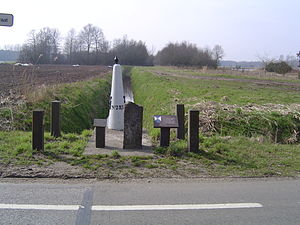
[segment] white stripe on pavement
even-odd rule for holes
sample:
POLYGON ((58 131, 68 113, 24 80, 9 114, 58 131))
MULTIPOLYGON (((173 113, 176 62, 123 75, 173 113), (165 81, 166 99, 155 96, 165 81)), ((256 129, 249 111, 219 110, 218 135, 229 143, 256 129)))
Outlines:
POLYGON ((83 208, 83 206, 77 205, 43 205, 25 204, 0 204, 0 209, 15 209, 32 210, 78 210, 79 208, 83 208))
POLYGON ((228 209, 249 208, 258 208, 263 207, 262 204, 258 203, 227 203, 225 204, 194 204, 162 205, 125 205, 121 206, 105 205, 92 206, 92 210, 99 211, 129 211, 148 210, 195 210, 216 209, 228 209))
MULTIPOLYGON (((130 211, 151 210, 196 210, 219 209, 228 209, 251 208, 260 208, 264 206, 259 203, 226 203, 224 204, 188 204, 166 205, 98 205, 92 206, 92 210, 97 211, 130 211)), ((39 210, 71 210, 75 211, 80 209, 78 208, 84 208, 84 206, 78 205, 48 205, 26 204, 0 204, 0 209, 4 209, 39 210)))

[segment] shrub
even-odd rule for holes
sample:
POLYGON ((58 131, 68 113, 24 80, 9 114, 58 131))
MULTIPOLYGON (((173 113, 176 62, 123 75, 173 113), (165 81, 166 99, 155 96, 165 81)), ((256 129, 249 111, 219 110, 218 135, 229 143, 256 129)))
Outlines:
POLYGON ((270 72, 274 72, 280 74, 285 74, 291 71, 292 71, 292 67, 287 64, 286 62, 282 61, 280 62, 271 62, 267 64, 265 68, 266 70, 266 71, 270 72))

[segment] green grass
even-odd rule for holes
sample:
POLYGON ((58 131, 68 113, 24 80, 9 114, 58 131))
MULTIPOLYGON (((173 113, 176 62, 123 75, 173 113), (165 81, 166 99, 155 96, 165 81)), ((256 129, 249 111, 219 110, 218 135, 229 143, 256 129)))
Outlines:
MULTIPOLYGON (((274 143, 275 136, 278 143, 287 138, 286 134, 293 132, 289 129, 299 129, 299 119, 291 115, 283 116, 276 113, 261 114, 244 112, 240 110, 226 113, 218 112, 218 129, 215 133, 208 135, 200 134, 200 149, 198 153, 187 153, 187 140, 176 140, 173 129, 171 133, 171 144, 168 148, 154 147, 155 156, 121 156, 120 152, 115 151, 110 155, 82 155, 92 131, 84 129, 86 121, 90 121, 94 114, 103 115, 99 109, 91 107, 95 101, 102 101, 105 109, 105 100, 109 89, 106 81, 93 81, 62 86, 45 96, 52 96, 32 105, 33 106, 45 106, 52 97, 60 99, 64 104, 68 113, 63 115, 63 119, 67 117, 65 128, 74 127, 82 123, 79 128, 74 129, 75 133, 65 133, 59 138, 53 138, 46 131, 45 138, 45 151, 36 151, 31 149, 31 132, 22 131, 0 132, 0 165, 9 167, 35 164, 41 166, 46 166, 55 162, 63 162, 90 170, 102 178, 125 177, 163 177, 178 176, 182 177, 213 176, 219 177, 230 176, 261 177, 270 176, 300 176, 300 143, 286 144, 274 143), (80 118, 73 124, 71 120, 74 116, 80 118), (267 135, 271 138, 260 138, 267 135), (229 134, 231 137, 222 137, 229 134), (100 88, 101 93, 96 89, 100 88)), ((206 101, 212 101, 221 102, 222 96, 228 96, 227 104, 245 105, 251 103, 261 104, 270 103, 290 104, 300 102, 299 93, 291 91, 280 91, 273 87, 257 87, 247 83, 216 81, 194 80, 183 78, 157 76, 141 68, 132 68, 132 82, 136 103, 144 106, 144 125, 157 145, 158 129, 154 129, 152 118, 154 114, 174 114, 176 103, 184 103, 187 109, 192 108, 195 103, 206 101)), ((10 117, 10 111, 5 111, 6 116, 10 117)))
POLYGON ((160 66, 156 67, 148 67, 144 68, 144 70, 152 72, 156 72, 156 71, 160 72, 164 72, 172 74, 183 75, 203 76, 207 77, 208 76, 212 77, 229 78, 237 79, 254 80, 278 81, 288 83, 300 83, 300 80, 290 79, 284 77, 284 74, 280 77, 275 77, 277 76, 272 77, 263 75, 261 76, 255 75, 257 76, 249 75, 246 71, 238 75, 226 74, 226 72, 222 73, 204 73, 200 70, 176 68, 177 67, 165 67, 160 66))
POLYGON ((164 176, 168 176, 168 171, 185 176, 204 176, 199 169, 203 170, 210 176, 224 177, 225 176, 244 176, 248 177, 273 176, 297 176, 300 172, 300 144, 294 145, 273 144, 269 142, 260 142, 244 137, 233 137, 229 139, 225 139, 220 136, 206 137, 201 136, 200 149, 199 153, 188 153, 186 144, 182 141, 178 141, 172 142, 171 146, 167 148, 162 152, 156 151, 156 156, 122 156, 116 151, 110 155, 83 155, 84 148, 91 133, 88 129, 79 134, 64 134, 59 138, 53 138, 47 132, 45 135, 45 150, 41 151, 31 150, 31 133, 23 131, 7 132, 0 132, 0 164, 8 166, 23 166, 35 164, 41 166, 46 166, 55 162, 64 162, 74 166, 78 166, 93 171, 98 171, 99 175, 105 173, 102 171, 108 171, 107 178, 118 176, 117 174, 128 173, 128 176, 145 176, 145 170, 154 175, 158 169, 164 176))
POLYGON ((152 119, 153 115, 175 114, 175 106, 177 103, 181 103, 185 104, 187 110, 197 103, 211 101, 222 102, 225 96, 227 97, 226 104, 234 104, 242 106, 250 104, 265 104, 269 103, 278 104, 285 104, 300 103, 300 92, 289 90, 282 91, 275 87, 261 87, 251 83, 210 80, 199 80, 184 78, 161 76, 155 75, 143 68, 138 68, 136 67, 132 69, 132 84, 136 103, 144 106, 144 125, 148 130, 151 136, 157 136, 159 132, 159 129, 154 130, 152 119))
POLYGON ((282 115, 276 112, 266 113, 268 112, 243 112, 238 110, 235 112, 219 112, 217 120, 216 129, 219 134, 226 136, 238 136, 240 135, 248 137, 265 136, 263 137, 276 143, 290 143, 297 142, 297 136, 295 136, 300 130, 300 122, 299 117, 300 113, 294 114, 282 115))
POLYGON ((45 89, 43 93, 32 92, 32 95, 28 96, 28 101, 20 106, 12 112, 6 109, 0 109, 0 116, 3 117, 8 118, 14 117, 13 128, 19 130, 30 130, 32 121, 32 110, 37 109, 45 109, 45 129, 49 131, 50 125, 50 118, 51 102, 54 100, 61 100, 61 128, 63 132, 75 132, 80 133, 82 130, 92 128, 92 123, 94 118, 106 118, 108 114, 108 99, 110 86, 108 81, 100 79, 92 79, 92 80, 67 84, 62 84, 55 87, 49 87, 45 89))
POLYGON ((218 177, 231 176, 261 177, 268 176, 296 176, 300 174, 300 144, 292 145, 276 144, 265 141, 266 142, 261 142, 244 137, 233 137, 229 139, 225 139, 220 136, 205 137, 201 136, 200 139, 200 149, 198 153, 190 153, 187 151, 187 147, 182 147, 182 141, 176 141, 172 143, 170 147, 166 148, 164 152, 158 152, 156 147, 156 154, 165 156, 165 158, 158 159, 157 162, 167 168, 178 167, 178 163, 185 161, 192 163, 197 167, 205 168, 209 175, 218 177), (171 148, 177 148, 181 150, 182 154, 178 157, 170 156, 171 148))
MULTIPOLYGON (((174 133, 171 133, 171 145, 167 148, 156 147, 154 152, 159 155, 167 158, 160 161, 170 169, 169 159, 174 157, 179 158, 181 162, 185 160, 193 163, 197 166, 204 167, 213 176, 292 176, 299 175, 300 169, 300 151, 299 140, 294 144, 278 144, 288 142, 289 138, 300 130, 299 113, 284 115, 273 112, 244 112, 240 110, 233 111, 221 111, 217 112, 216 132, 210 136, 201 135, 200 142, 200 152, 196 154, 187 153, 187 140, 175 141, 174 133), (230 135, 229 140, 220 136, 230 135)), ((153 128, 153 115, 175 114, 175 105, 180 102, 186 105, 186 111, 199 102, 215 101, 221 103, 224 96, 229 97, 225 104, 243 106, 250 104, 291 104, 300 102, 300 96, 297 91, 287 90, 281 90, 275 87, 261 87, 251 83, 210 80, 201 80, 164 76, 159 76, 150 72, 158 69, 164 71, 164 68, 139 68, 135 67, 132 71, 132 80, 135 102, 144 107, 144 125, 148 130, 150 135, 157 145, 160 130, 153 128)), ((178 161, 172 168, 178 169, 178 161)))
POLYGON ((88 130, 84 130, 81 134, 77 134, 71 133, 65 134, 63 133, 61 137, 57 138, 52 137, 49 133, 45 133, 44 142, 44 151, 32 150, 31 140, 32 138, 32 133, 24 131, 11 131, 7 132, 3 131, 0 132, 0 164, 5 165, 25 165, 50 163, 54 160, 55 161, 71 161, 77 157, 82 156, 83 151, 86 146, 88 139, 92 132, 88 130))
POLYGON ((263 142, 263 143, 243 137, 235 137, 229 140, 225 140, 220 137, 208 137, 203 139, 203 142, 200 147, 201 151, 196 158, 201 159, 196 163, 206 164, 211 174, 215 176, 291 176, 296 175, 300 173, 300 145, 290 145, 276 144, 268 142, 263 142))

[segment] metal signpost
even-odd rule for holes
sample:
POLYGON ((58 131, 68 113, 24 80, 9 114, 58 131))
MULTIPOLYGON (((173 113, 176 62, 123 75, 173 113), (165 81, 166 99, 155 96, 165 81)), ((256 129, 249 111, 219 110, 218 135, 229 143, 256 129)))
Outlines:
POLYGON ((13 26, 13 22, 14 18, 12 14, 10 14, 0 13, 0 26, 6 26, 10 27, 13 26))

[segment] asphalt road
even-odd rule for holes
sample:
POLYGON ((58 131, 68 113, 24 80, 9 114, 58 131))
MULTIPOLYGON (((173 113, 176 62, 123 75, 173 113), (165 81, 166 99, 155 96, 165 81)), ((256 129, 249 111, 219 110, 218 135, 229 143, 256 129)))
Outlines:
POLYGON ((295 225, 300 224, 300 179, 251 179, 243 180, 239 179, 223 180, 214 179, 212 180, 170 180, 166 181, 156 180, 147 181, 113 182, 109 181, 101 182, 84 180, 78 181, 38 180, 33 181, 13 180, 5 180, 0 183, 0 224, 11 224, 15 225, 38 224, 45 225, 60 224, 85 225, 90 224, 119 225, 136 224, 134 225, 153 224, 157 225, 164 224, 176 225, 191 224, 204 224, 232 225, 239 224, 248 225, 253 224, 258 225, 295 225))

